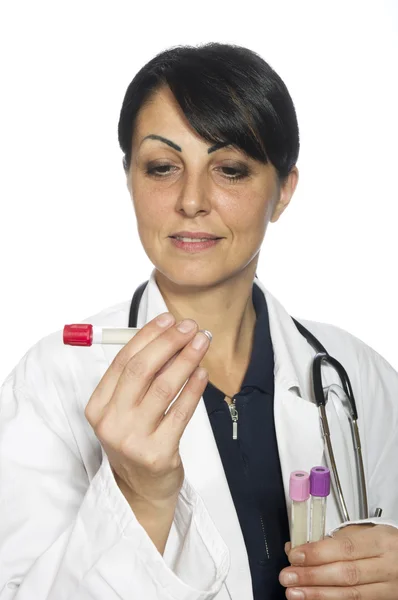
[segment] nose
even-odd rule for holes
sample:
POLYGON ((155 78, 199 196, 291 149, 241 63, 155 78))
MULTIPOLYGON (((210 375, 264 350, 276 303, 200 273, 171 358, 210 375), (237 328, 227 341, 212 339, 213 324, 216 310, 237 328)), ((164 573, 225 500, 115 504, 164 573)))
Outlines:
POLYGON ((193 217, 200 213, 208 213, 211 209, 211 204, 208 186, 206 183, 206 175, 194 174, 190 174, 185 177, 180 190, 179 193, 176 204, 176 209, 178 212, 182 212, 189 217, 193 217))

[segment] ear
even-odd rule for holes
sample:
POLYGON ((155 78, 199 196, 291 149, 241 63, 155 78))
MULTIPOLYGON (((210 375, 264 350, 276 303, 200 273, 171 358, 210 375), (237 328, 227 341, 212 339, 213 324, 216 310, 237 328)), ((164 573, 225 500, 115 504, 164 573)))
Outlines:
POLYGON ((298 183, 299 176, 299 172, 296 166, 294 166, 289 174, 287 178, 281 186, 279 192, 279 198, 277 203, 275 206, 270 222, 276 222, 289 204, 298 183))

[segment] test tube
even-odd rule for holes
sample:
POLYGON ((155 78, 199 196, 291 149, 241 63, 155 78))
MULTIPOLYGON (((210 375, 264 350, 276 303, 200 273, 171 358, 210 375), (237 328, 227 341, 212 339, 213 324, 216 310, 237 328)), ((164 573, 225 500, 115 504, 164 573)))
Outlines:
POLYGON ((310 476, 310 492, 311 496, 310 509, 310 543, 324 539, 325 531, 326 507, 327 496, 330 494, 330 472, 328 468, 321 466, 316 466, 311 469, 310 476))
POLYGON ((65 345, 82 346, 90 346, 93 344, 111 344, 126 345, 140 330, 140 328, 118 328, 94 326, 90 324, 70 324, 64 326, 63 333, 63 341, 65 345))
MULTIPOLYGON (((93 344, 106 344, 125 345, 142 329, 138 328, 120 328, 93 326, 92 324, 66 324, 63 330, 63 342, 65 345, 80 346, 90 346, 93 344)), ((211 340, 212 340, 212 335, 210 331, 202 329, 200 330, 211 340)))
POLYGON ((295 471, 290 474, 289 491, 289 495, 292 501, 291 508, 291 546, 292 548, 308 542, 308 501, 310 493, 310 475, 305 471, 295 471))

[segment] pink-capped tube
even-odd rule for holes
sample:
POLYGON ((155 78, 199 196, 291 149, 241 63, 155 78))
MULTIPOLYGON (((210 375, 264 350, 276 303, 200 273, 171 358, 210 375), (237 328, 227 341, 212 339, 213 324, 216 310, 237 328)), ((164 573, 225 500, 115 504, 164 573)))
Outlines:
POLYGON ((64 326, 63 333, 63 343, 67 345, 80 346, 90 346, 93 344, 107 344, 126 345, 140 330, 140 328, 117 328, 94 326, 90 324, 70 324, 64 326))
POLYGON ((293 548, 308 542, 308 501, 310 494, 310 475, 305 471, 295 471, 290 474, 289 491, 289 495, 292 501, 291 508, 291 547, 293 548))

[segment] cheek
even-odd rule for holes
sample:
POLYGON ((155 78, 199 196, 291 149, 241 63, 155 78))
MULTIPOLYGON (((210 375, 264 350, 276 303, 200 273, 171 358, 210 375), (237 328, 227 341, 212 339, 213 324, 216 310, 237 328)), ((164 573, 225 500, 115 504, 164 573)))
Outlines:
POLYGON ((237 231, 244 231, 248 229, 262 231, 266 225, 270 202, 262 191, 262 193, 254 191, 248 192, 243 190, 219 199, 217 206, 221 217, 225 222, 230 224, 237 231))
POLYGON ((132 198, 134 207, 138 222, 144 228, 153 228, 165 219, 166 215, 169 214, 170 210, 169 202, 167 198, 167 193, 162 193, 147 186, 143 185, 132 186, 132 198))

